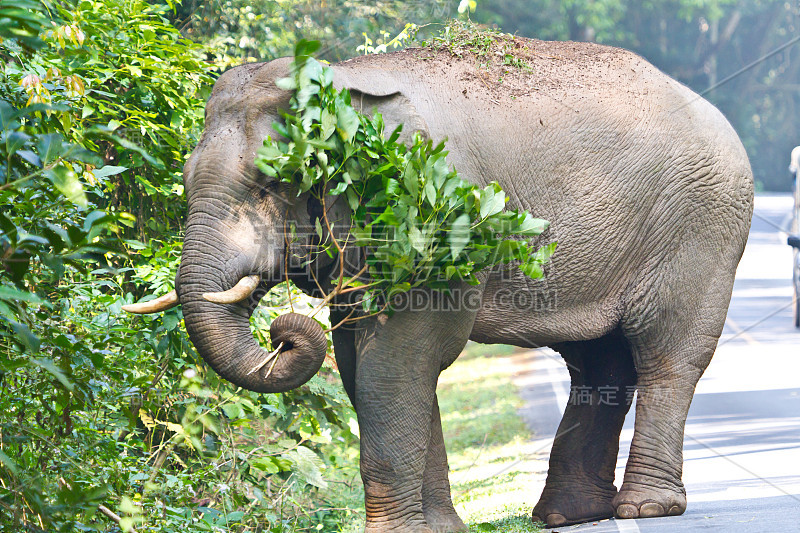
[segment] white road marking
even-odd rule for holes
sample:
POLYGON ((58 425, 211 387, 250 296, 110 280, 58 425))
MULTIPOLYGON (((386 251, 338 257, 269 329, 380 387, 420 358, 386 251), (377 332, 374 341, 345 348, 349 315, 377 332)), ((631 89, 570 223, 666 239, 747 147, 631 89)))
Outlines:
POLYGON ((627 520, 624 519, 620 520, 615 520, 619 533, 639 533, 640 531, 637 524, 635 520, 627 520))

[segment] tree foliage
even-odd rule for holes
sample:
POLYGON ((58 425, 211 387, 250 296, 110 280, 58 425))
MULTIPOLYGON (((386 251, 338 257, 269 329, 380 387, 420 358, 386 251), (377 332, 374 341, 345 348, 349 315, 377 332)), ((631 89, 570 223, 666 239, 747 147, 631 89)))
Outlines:
POLYGON ((314 0, 269 0, 209 2, 190 0, 178 7, 174 17, 177 25, 185 35, 204 44, 217 62, 226 65, 247 61, 267 60, 292 55, 295 43, 302 39, 320 41, 322 45, 319 56, 327 60, 345 59, 352 56, 357 45, 373 37, 382 42, 399 33, 408 22, 442 21, 455 13, 457 4, 450 0, 416 0, 412 2, 397 0, 362 1, 332 0, 321 2, 314 0))
POLYGON ((641 0, 497 0, 480 2, 472 19, 485 23, 497 25, 507 32, 543 39, 596 41, 633 50, 670 75, 702 94, 725 114, 740 136, 748 152, 758 187, 773 190, 789 190, 791 178, 786 169, 791 148, 800 143, 800 134, 796 119, 800 111, 800 94, 797 90, 797 82, 800 78, 800 40, 800 5, 782 0, 641 0), (774 55, 769 54, 794 40, 792 44, 774 55))
MULTIPOLYGON (((3 59, 0 75, 0 464, 0 531, 102 531, 112 528, 167 531, 236 531, 258 526, 275 532, 304 525, 332 523, 350 510, 327 511, 335 506, 316 494, 331 476, 324 471, 334 465, 353 465, 353 456, 333 451, 355 440, 352 411, 340 387, 331 385, 331 365, 304 387, 284 395, 257 395, 236 389, 207 369, 190 345, 178 309, 153 318, 122 315, 120 305, 172 287, 180 251, 180 223, 183 213, 182 163, 201 132, 204 102, 213 81, 203 48, 183 38, 166 17, 170 7, 141 1, 87 1, 23 5, 28 14, 0 3, 0 55, 3 59)), ((266 307, 253 320, 256 329, 266 331, 274 311, 266 307)), ((267 299, 277 308, 286 304, 286 290, 267 299)))

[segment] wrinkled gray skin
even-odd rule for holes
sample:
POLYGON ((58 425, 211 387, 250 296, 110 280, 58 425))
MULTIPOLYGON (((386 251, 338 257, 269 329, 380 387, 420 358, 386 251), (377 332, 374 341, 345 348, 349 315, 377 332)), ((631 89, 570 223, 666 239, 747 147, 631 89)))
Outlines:
MULTIPOLYGON (((416 51, 361 58, 333 66, 337 87, 350 87, 356 107, 383 112, 389 130, 403 122, 405 139, 416 129, 436 141, 448 138, 449 160, 464 178, 482 185, 496 179, 511 197, 510 206, 525 209, 553 223, 540 242, 558 241, 559 248, 543 280, 532 281, 510 267, 486 273, 480 286, 459 291, 461 307, 447 310, 418 309, 365 320, 334 332, 335 352, 345 387, 357 411, 361 434, 361 470, 366 492, 367 532, 465 531, 451 503, 447 464, 435 391, 439 372, 453 362, 468 340, 525 347, 552 346, 569 364, 573 387, 588 387, 593 398, 568 404, 552 450, 547 483, 532 516, 553 526, 614 516, 629 518, 683 514, 687 504, 681 479, 683 428, 695 386, 711 358, 724 323, 737 264, 742 253, 752 214, 753 179, 745 151, 730 125, 715 108, 632 53, 589 44, 531 43, 541 57, 527 74, 517 73, 500 85, 475 71, 475 61, 416 51), (633 386, 638 390, 634 439, 621 489, 613 484, 620 432, 633 386)), ((298 385, 296 376, 308 372, 300 358, 283 357, 267 381, 263 372, 245 375, 263 356, 250 332, 247 318, 257 302, 221 306, 202 300, 201 293, 228 289, 247 274, 263 274, 262 290, 277 281, 290 251, 280 234, 287 223, 311 224, 314 205, 284 184, 270 183, 253 167, 254 154, 291 95, 277 88, 274 80, 287 76, 289 59, 234 68, 219 78, 207 107, 206 132, 184 169, 189 211, 178 289, 188 330, 198 351, 223 377, 254 390, 275 391, 298 385)), ((305 270, 294 267, 292 277, 304 287, 313 287, 305 270)), ((331 219, 347 220, 340 204, 332 204, 331 219)), ((336 266, 319 262, 313 266, 322 277, 336 266)), ((292 342, 297 351, 307 333, 298 329, 292 342)))

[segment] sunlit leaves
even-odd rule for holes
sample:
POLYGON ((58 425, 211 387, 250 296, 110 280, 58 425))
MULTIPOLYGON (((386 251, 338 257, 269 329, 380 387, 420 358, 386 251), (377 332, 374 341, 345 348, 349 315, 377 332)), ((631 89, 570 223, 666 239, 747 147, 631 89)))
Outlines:
MULTIPOLYGON (((203 365, 189 342, 178 307, 160 316, 130 317, 119 311, 122 304, 173 289, 181 249, 177 220, 184 215, 180 166, 202 130, 203 105, 213 80, 201 51, 167 22, 163 4, 109 0, 53 3, 53 25, 48 20, 39 51, 7 54, 0 85, 0 377, 5 392, 0 398, 0 493, 0 530, 103 531, 117 526, 96 510, 101 502, 139 530, 141 520, 160 531, 220 531, 234 528, 281 527, 281 511, 309 521, 299 509, 317 507, 313 492, 331 475, 297 446, 327 462, 355 439, 346 424, 354 414, 342 392, 324 381, 331 378, 331 368, 324 369, 323 384, 309 384, 286 395, 260 395, 237 390, 203 365)), ((0 40, 7 37, 2 17, 9 2, 0 1, 0 40)), ((3 40, 0 49, 4 54, 15 43, 3 40)), ((335 512, 322 513, 329 524, 335 512)), ((11 4, 40 5, 22 0, 11 4)), ((335 120, 331 136, 338 138, 335 120)))
POLYGON ((327 488, 327 482, 323 479, 322 472, 324 464, 318 456, 306 446, 301 446, 286 455, 287 458, 293 463, 293 471, 307 484, 323 489, 327 488))
POLYGON ((54 168, 45 170, 44 173, 53 183, 58 190, 72 202, 85 208, 88 202, 81 183, 73 170, 63 166, 59 166, 54 168))
POLYGON ((46 20, 42 13, 45 7, 42 3, 30 0, 0 0, 0 41, 10 38, 15 39, 29 49, 39 48, 42 44, 39 35, 45 27, 46 20))
POLYGON ((465 213, 463 213, 456 218, 451 227, 448 237, 448 241, 453 259, 457 259, 469 242, 470 234, 470 227, 471 221, 469 215, 465 213))

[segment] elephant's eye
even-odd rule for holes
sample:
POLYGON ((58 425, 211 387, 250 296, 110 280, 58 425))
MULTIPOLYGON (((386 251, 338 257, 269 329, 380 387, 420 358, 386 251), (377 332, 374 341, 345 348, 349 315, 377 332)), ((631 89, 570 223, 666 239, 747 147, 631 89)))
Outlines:
POLYGON ((322 218, 323 214, 323 208, 321 202, 316 198, 310 194, 307 203, 307 210, 310 220, 312 224, 318 219, 322 218))
POLYGON ((277 191, 278 187, 278 183, 274 181, 267 181, 267 177, 260 173, 259 180, 262 184, 257 191, 258 196, 261 200, 265 200, 268 197, 273 195, 277 191))

